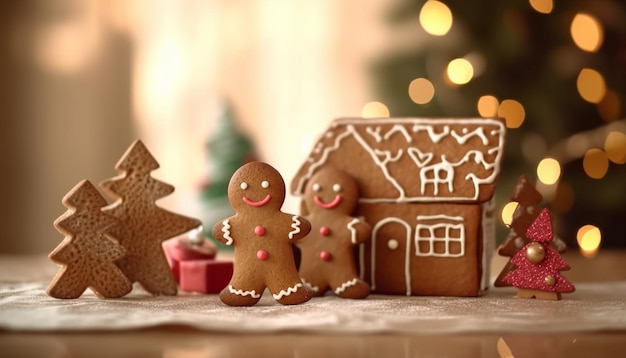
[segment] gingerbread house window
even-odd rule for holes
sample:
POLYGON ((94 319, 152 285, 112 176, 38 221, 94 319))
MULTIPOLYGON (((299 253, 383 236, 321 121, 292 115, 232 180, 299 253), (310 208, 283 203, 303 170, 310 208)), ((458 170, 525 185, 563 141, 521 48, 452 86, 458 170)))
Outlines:
POLYGON ((465 227, 463 223, 463 218, 458 216, 438 215, 431 216, 417 216, 418 223, 415 232, 415 256, 442 257, 463 257, 465 249, 465 227))

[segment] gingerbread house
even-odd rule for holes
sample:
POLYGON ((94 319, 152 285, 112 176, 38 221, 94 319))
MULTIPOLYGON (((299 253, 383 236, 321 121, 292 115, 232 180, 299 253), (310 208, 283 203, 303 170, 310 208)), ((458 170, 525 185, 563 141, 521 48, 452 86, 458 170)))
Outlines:
POLYGON ((478 118, 460 119, 390 118, 379 119, 346 118, 335 120, 321 137, 291 183, 291 194, 301 195, 308 181, 317 171, 326 166, 333 166, 349 173, 357 180, 360 192, 359 204, 354 215, 364 217, 373 227, 371 240, 360 247, 357 256, 361 277, 370 283, 374 293, 401 295, 476 296, 487 287, 488 264, 494 243, 493 196, 502 161, 505 135, 505 124, 499 119, 478 118))

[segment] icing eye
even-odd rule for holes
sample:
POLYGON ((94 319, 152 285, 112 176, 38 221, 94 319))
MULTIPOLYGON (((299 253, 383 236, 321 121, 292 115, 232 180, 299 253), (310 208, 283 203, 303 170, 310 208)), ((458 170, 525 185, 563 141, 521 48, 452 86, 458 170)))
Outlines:
POLYGON ((248 184, 246 182, 242 182, 240 185, 240 187, 242 190, 246 190, 248 188, 248 184))
POLYGON ((322 189, 321 188, 320 184, 316 183, 314 185, 313 183, 312 189, 313 191, 318 192, 322 189))
POLYGON ((340 192, 342 188, 340 184, 334 184, 333 187, 334 192, 340 192))
POLYGON ((262 188, 268 188, 269 186, 269 182, 267 181, 263 181, 261 184, 262 188))

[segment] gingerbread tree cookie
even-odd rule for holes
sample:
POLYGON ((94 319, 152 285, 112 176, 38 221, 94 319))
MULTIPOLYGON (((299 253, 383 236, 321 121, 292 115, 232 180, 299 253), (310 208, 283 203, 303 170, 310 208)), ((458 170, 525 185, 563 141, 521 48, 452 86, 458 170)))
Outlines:
POLYGON ((54 277, 47 290, 48 295, 57 298, 77 298, 89 287, 101 298, 115 298, 124 296, 132 290, 132 284, 114 262, 124 256, 124 248, 111 239, 116 233, 120 223, 118 219, 101 211, 107 203, 90 181, 84 180, 79 183, 61 200, 68 210, 54 222, 55 229, 65 235, 65 239, 49 254, 50 259, 63 266, 54 277))
POLYGON ((251 162, 239 168, 232 176, 228 188, 228 198, 236 214, 219 222, 213 228, 213 237, 225 244, 233 246, 235 255, 233 276, 229 284, 220 294, 220 298, 225 304, 233 306, 250 306, 257 303, 265 289, 269 290, 275 300, 282 304, 299 304, 307 301, 313 296, 313 292, 303 284, 298 274, 293 254, 292 244, 306 236, 310 231, 310 223, 305 219, 297 215, 282 213, 281 208, 285 198, 285 186, 283 178, 276 169, 265 163, 259 162, 251 162))
POLYGON ((561 293, 573 292, 576 288, 559 272, 571 268, 550 244, 553 237, 552 220, 548 209, 543 209, 527 230, 526 235, 531 241, 513 256, 511 261, 516 268, 504 276, 503 282, 518 288, 518 298, 533 298, 557 300, 561 299, 561 293))
MULTIPOLYGON (((523 247, 531 241, 525 235, 527 230, 538 215, 541 209, 542 196, 523 174, 519 179, 511 195, 510 200, 518 203, 518 204, 512 216, 512 220, 510 226, 511 229, 505 240, 498 249, 499 256, 512 257, 523 247)), ((509 286, 502 280, 505 275, 516 267, 510 260, 502 270, 494 282, 494 286, 498 287, 509 286)), ((560 253, 565 252, 567 248, 566 244, 558 237, 555 235, 550 244, 560 253)))
POLYGON ((358 189, 355 180, 348 174, 340 170, 329 167, 320 171, 313 176, 305 188, 304 199, 307 210, 306 219, 311 222, 312 230, 308 236, 297 244, 303 254, 299 272, 302 279, 317 295, 323 295, 329 288, 338 296, 345 298, 363 298, 370 294, 370 286, 358 277, 354 256, 354 248, 370 238, 371 226, 364 221, 351 216, 357 204, 358 198, 358 189))
POLYGON ((123 174, 117 177, 104 181, 99 185, 110 195, 118 198, 117 202, 103 210, 122 220, 122 233, 120 243, 126 250, 126 256, 118 262, 120 268, 132 282, 138 282, 147 291, 154 295, 174 295, 178 292, 176 282, 171 273, 162 246, 163 241, 182 234, 200 226, 201 222, 196 219, 173 213, 157 206, 154 201, 170 194, 174 191, 174 187, 151 177, 150 173, 160 166, 141 141, 137 140, 128 149, 117 164, 115 168, 123 174))
MULTIPOLYGON (((513 215, 508 236, 498 249, 499 256, 512 257, 525 245, 531 241, 524 236, 526 231, 540 212, 540 207, 543 197, 529 181, 526 176, 521 176, 518 180, 514 190, 511 195, 510 200, 518 203, 513 215)), ((509 286, 501 279, 514 268, 513 264, 509 261, 502 270, 494 282, 495 287, 509 286)))

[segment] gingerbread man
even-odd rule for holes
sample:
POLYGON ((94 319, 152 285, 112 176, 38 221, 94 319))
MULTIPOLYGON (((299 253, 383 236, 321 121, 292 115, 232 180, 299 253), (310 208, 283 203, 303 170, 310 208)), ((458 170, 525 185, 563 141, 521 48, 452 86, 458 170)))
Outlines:
POLYGON ((279 172, 265 162, 251 162, 238 169, 231 178, 228 188, 228 198, 236 214, 216 224, 213 228, 213 237, 223 243, 233 246, 235 255, 233 276, 229 284, 220 294, 221 301, 230 306, 251 306, 258 302, 267 287, 275 300, 282 304, 299 304, 307 301, 313 296, 313 292, 303 284, 298 274, 293 254, 293 243, 305 237, 310 231, 310 223, 305 219, 297 215, 287 214, 280 211, 285 198, 285 183, 279 172))
POLYGON ((338 296, 345 298, 364 298, 370 294, 370 286, 358 277, 354 257, 354 247, 368 240, 371 234, 371 226, 362 220, 351 216, 357 204, 358 198, 358 189, 355 180, 349 175, 341 170, 330 168, 325 168, 313 176, 305 188, 304 203, 308 213, 305 217, 311 222, 312 230, 309 236, 297 244, 301 251, 302 257, 299 273, 305 283, 318 295, 323 295, 329 288, 338 296))

